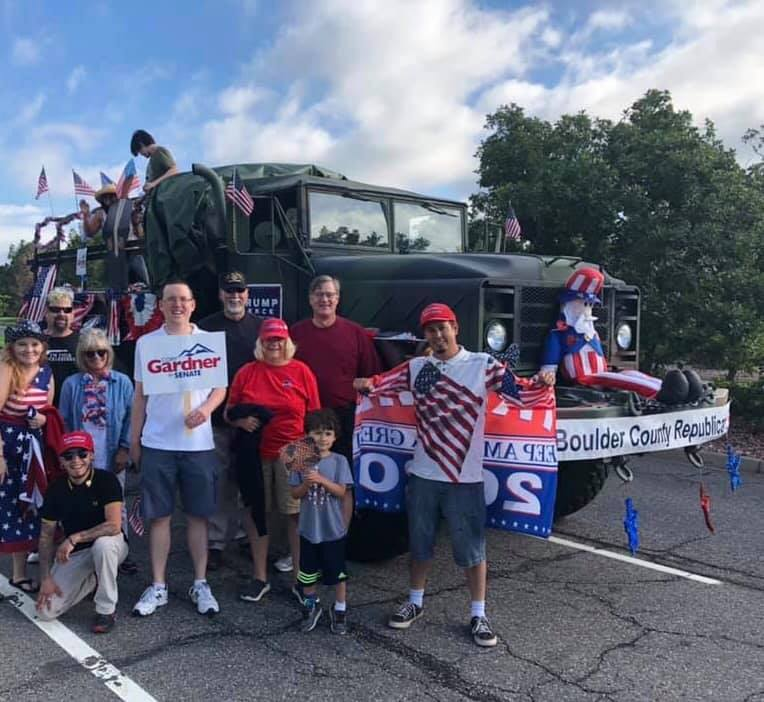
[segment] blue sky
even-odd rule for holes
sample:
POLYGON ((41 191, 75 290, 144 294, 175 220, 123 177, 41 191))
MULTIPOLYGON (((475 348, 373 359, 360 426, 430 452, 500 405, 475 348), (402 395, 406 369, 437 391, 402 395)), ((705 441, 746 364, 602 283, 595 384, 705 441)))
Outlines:
POLYGON ((503 103, 518 102, 530 113, 550 119, 577 109, 615 119, 650 87, 672 90, 677 106, 691 110, 699 124, 709 116, 729 146, 739 148, 744 129, 764 123, 764 65, 758 43, 764 20, 764 3, 753 0, 535 2, 448 0, 332 0, 269 2, 262 0, 84 2, 71 3, 0 0, 1 61, 0 138, 6 166, 0 176, 0 261, 11 242, 31 238, 33 224, 50 212, 48 202, 33 200, 40 164, 46 164, 55 214, 73 211, 72 167, 95 186, 101 169, 116 178, 129 155, 129 138, 134 128, 145 128, 172 150, 183 170, 196 160, 210 164, 262 161, 316 162, 358 179, 463 199, 476 189, 474 152, 483 134, 484 116, 503 103))

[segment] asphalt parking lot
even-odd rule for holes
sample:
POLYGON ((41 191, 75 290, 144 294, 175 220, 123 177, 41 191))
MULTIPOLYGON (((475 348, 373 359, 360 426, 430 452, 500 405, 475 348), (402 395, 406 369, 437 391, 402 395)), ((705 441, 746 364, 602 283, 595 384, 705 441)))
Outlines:
MULTIPOLYGON (((286 576, 273 574, 273 591, 259 604, 236 601, 237 584, 250 565, 233 547, 226 554, 226 566, 208 577, 223 611, 213 619, 198 616, 185 595, 192 578, 180 523, 176 525, 170 567, 170 605, 148 619, 131 618, 129 611, 148 580, 146 547, 138 541, 132 551, 142 570, 137 576, 121 577, 117 629, 101 637, 89 633, 92 602, 83 602, 62 618, 58 645, 22 614, 26 598, 13 595, 0 604, 0 700, 18 702, 44 699, 117 700, 109 685, 128 700, 276 700, 300 697, 340 700, 658 700, 764 700, 764 513, 764 475, 744 472, 742 489, 731 495, 725 471, 710 468, 702 478, 711 496, 715 535, 707 532, 698 503, 698 471, 676 453, 634 460, 636 481, 628 485, 611 476, 602 494, 589 507, 557 524, 552 542, 489 531, 489 617, 501 640, 495 649, 479 650, 467 635, 468 601, 462 574, 451 564, 448 543, 442 541, 425 601, 425 616, 406 632, 386 628, 386 615, 407 591, 406 556, 381 564, 353 565, 348 597, 351 631, 343 638, 331 634, 324 620, 310 635, 299 632, 300 615, 286 576), (641 565, 580 549, 589 546, 620 556, 628 555, 623 527, 623 499, 632 496, 641 519, 641 565), (646 567, 655 564, 678 570, 684 575, 646 567)), ((0 560, 0 572, 7 576, 11 563, 0 560)), ((14 592, 0 579, 0 593, 14 592)))

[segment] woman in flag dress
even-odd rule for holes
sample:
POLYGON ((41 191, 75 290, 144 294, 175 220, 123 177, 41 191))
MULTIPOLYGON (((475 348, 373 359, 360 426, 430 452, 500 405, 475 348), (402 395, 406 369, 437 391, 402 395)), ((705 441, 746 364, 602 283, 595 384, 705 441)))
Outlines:
POLYGON ((0 440, 2 447, 0 454, 0 554, 12 553, 13 570, 10 584, 28 593, 37 592, 38 585, 26 577, 26 559, 29 552, 36 550, 40 526, 40 520, 35 509, 24 499, 27 476, 31 452, 30 447, 32 432, 40 430, 46 421, 45 414, 38 412, 29 417, 31 407, 37 410, 52 403, 54 388, 51 367, 46 363, 47 339, 36 322, 23 320, 5 330, 6 345, 0 361, 0 440))

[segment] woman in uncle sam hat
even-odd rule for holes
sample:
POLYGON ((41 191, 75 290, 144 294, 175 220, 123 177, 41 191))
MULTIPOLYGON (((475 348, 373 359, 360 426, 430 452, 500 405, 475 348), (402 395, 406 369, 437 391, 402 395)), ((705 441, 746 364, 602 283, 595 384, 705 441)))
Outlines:
POLYGON ((560 306, 561 314, 556 326, 548 335, 543 350, 539 378, 547 384, 553 385, 558 368, 565 379, 578 384, 602 388, 632 391, 646 398, 654 398, 666 404, 678 404, 699 399, 700 393, 696 391, 690 392, 690 387, 701 388, 700 380, 693 371, 669 371, 664 381, 635 370, 609 371, 607 361, 594 323, 597 319, 592 313, 592 306, 602 303, 599 296, 604 284, 604 274, 593 267, 583 267, 576 270, 570 275, 560 296, 560 306))

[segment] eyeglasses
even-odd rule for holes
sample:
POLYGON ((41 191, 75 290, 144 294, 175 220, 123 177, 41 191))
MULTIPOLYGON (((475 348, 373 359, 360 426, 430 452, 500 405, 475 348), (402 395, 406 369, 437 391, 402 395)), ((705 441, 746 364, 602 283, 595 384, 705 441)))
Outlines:
POLYGON ((57 314, 61 313, 70 314, 73 310, 72 306, 65 307, 59 306, 48 306, 48 311, 57 314))
POLYGON ((75 456, 83 460, 88 457, 89 451, 82 448, 64 451, 60 456, 62 460, 69 461, 74 460, 75 456))
POLYGON ((338 297, 338 293, 322 292, 313 292, 312 295, 313 297, 321 299, 323 298, 328 299, 334 299, 338 297))
POLYGON ((90 350, 85 351, 85 356, 89 359, 95 359, 97 355, 97 357, 102 358, 106 358, 108 355, 108 350, 104 349, 96 349, 90 350))

